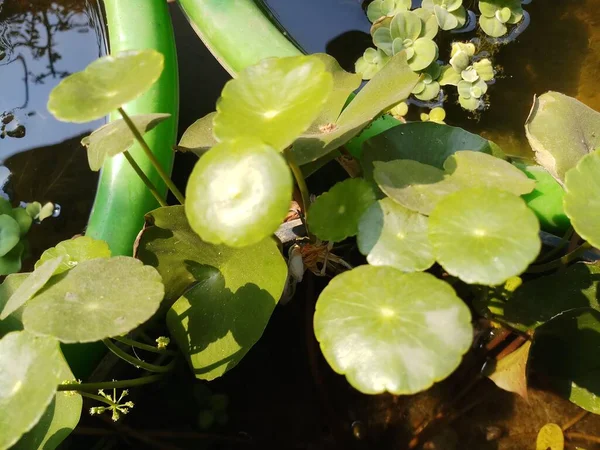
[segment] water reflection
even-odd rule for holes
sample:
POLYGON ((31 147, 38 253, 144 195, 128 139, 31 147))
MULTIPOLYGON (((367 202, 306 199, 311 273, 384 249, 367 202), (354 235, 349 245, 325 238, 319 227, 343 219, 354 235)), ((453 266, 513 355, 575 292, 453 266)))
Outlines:
POLYGON ((97 6, 81 0, 0 0, 0 160, 5 160, 12 155, 27 150, 55 144, 90 131, 102 122, 88 124, 70 124, 59 122, 48 113, 46 104, 50 90, 63 78, 73 72, 80 70, 103 53, 104 39, 99 26, 99 10, 97 6))

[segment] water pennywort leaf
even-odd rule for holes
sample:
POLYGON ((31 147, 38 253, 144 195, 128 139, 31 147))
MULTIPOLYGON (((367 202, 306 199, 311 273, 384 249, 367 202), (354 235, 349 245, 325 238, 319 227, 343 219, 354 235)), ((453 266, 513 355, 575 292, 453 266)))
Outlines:
POLYGON ((91 63, 85 70, 73 74, 63 79, 51 92, 48 103, 48 110, 59 120, 69 122, 83 123, 102 118, 127 103, 135 99, 147 91, 159 78, 163 70, 164 58, 162 54, 152 49, 126 51, 98 59, 91 63))
POLYGON ((392 267, 361 266, 335 277, 322 292, 318 300, 314 319, 315 333, 325 357, 335 372, 345 375, 350 384, 363 393, 374 394, 386 391, 398 395, 411 394, 427 389, 435 382, 443 379, 455 370, 465 352, 469 349, 472 339, 471 315, 467 306, 456 295, 451 286, 427 273, 417 273, 405 274, 392 267))
POLYGON ((436 259, 448 273, 470 284, 499 285, 511 277, 521 274, 537 256, 541 247, 539 235, 539 223, 534 213, 528 209, 524 201, 513 194, 495 189, 485 188, 470 188, 448 195, 441 200, 431 214, 429 224, 429 239, 433 246, 436 259))
POLYGON ((358 224, 364 212, 376 201, 374 192, 369 183, 360 178, 345 180, 336 184, 331 190, 318 197, 310 207, 307 215, 309 228, 319 239, 327 241, 338 242, 358 233, 358 224))
MULTIPOLYGON (((83 138, 81 142, 87 149, 88 160, 91 170, 96 171, 100 170, 106 158, 112 157, 129 149, 134 143, 134 137, 131 131, 123 119, 118 119, 107 124, 99 128, 89 135, 83 138)), ((134 115, 130 117, 133 122, 142 135, 150 131, 158 125, 169 118, 171 114, 152 114, 134 115)))
POLYGON ((10 448, 25 433, 31 429, 39 421, 47 407, 54 397, 57 387, 60 382, 62 356, 59 348, 58 341, 49 337, 40 337, 26 331, 16 331, 6 335, 0 341, 0 448, 10 448))
POLYGON ((362 254, 366 256, 369 264, 375 266, 389 266, 394 267, 404 272, 412 272, 425 270, 432 266, 435 261, 432 248, 428 238, 428 218, 418 213, 409 210, 387 198, 372 205, 363 215, 359 223, 358 246, 362 254))
POLYGON ((290 171, 282 155, 274 149, 255 138, 244 137, 221 143, 211 149, 197 162, 188 181, 186 192, 187 201, 185 207, 187 217, 192 228, 204 241, 214 244, 224 244, 235 247, 240 247, 256 243, 273 234, 287 214, 292 196, 293 182, 290 171))
POLYGON ((282 151, 294 141, 317 118, 333 88, 333 79, 321 59, 308 56, 295 56, 283 58, 269 58, 245 69, 237 77, 226 84, 217 103, 217 113, 214 119, 214 136, 221 142, 243 136, 256 137, 277 150, 282 151))
POLYGON ((154 268, 143 265, 141 261, 128 257, 119 256, 111 259, 101 258, 84 261, 72 269, 58 276, 49 285, 26 304, 22 316, 25 329, 36 333, 54 336, 62 342, 93 342, 108 337, 120 335, 128 332, 149 319, 157 310, 164 296, 164 288, 159 274, 154 268))
POLYGON ((44 251, 40 258, 35 265, 36 269, 49 260, 60 257, 64 258, 54 274, 58 274, 71 269, 81 262, 97 258, 111 258, 111 252, 106 242, 86 236, 80 236, 76 238, 63 241, 52 247, 44 251))

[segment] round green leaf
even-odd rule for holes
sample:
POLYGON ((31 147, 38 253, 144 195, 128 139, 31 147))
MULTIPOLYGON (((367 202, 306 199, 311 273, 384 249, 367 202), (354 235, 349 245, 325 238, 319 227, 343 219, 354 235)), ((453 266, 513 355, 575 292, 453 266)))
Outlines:
POLYGON ((384 52, 388 55, 393 55, 393 41, 390 29, 386 27, 379 27, 373 34, 373 42, 375 46, 384 52))
POLYGON ((537 256, 541 247, 539 235, 539 223, 534 213, 528 209, 524 201, 513 194, 495 189, 485 188, 471 188, 448 195, 439 202, 431 214, 429 224, 429 236, 437 260, 448 273, 470 284, 499 285, 511 277, 521 274, 537 256))
POLYGON ((510 19, 512 14, 510 8, 506 7, 505 7, 496 11, 495 16, 495 18, 499 20, 503 24, 508 22, 510 19))
POLYGON ((6 275, 18 272, 21 270, 22 264, 21 260, 25 247, 22 240, 20 241, 8 253, 0 258, 0 275, 6 275))
POLYGON ((54 336, 63 342, 93 342, 109 337, 127 333, 149 319, 157 310, 164 296, 164 289, 160 276, 154 268, 143 265, 141 261, 128 257, 119 256, 111 259, 99 258, 81 262, 77 266, 55 278, 46 287, 27 303, 23 312, 23 322, 25 329, 38 333, 54 336))
POLYGON ((424 89, 420 92, 415 94, 415 97, 421 100, 425 101, 429 101, 437 97, 440 91, 440 83, 435 82, 428 84, 424 85, 424 89))
POLYGON ((235 247, 240 247, 256 243, 273 234, 287 213, 292 196, 293 182, 290 171, 283 157, 274 149, 255 138, 245 137, 221 143, 209 150, 196 164, 189 178, 186 190, 187 199, 185 209, 190 225, 204 241, 214 244, 224 244, 235 247))
POLYGON ((438 48, 434 41, 426 38, 419 38, 413 43, 414 54, 408 61, 409 67, 414 71, 419 71, 426 68, 438 58, 438 48))
POLYGON ((21 229, 18 223, 9 215, 3 213, 0 217, 0 257, 5 255, 9 252, 16 246, 20 239, 21 229))
POLYGON ((396 14, 390 23, 390 27, 392 38, 394 39, 398 38, 402 40, 409 40, 414 41, 419 37, 423 25, 421 20, 418 15, 411 11, 404 11, 396 14))
POLYGON ((571 223, 578 234, 595 247, 600 248, 600 149, 583 157, 575 167, 566 172, 565 183, 564 209, 567 216, 571 219, 571 223))
POLYGON ((495 17, 487 17, 481 14, 479 21, 480 26, 485 33, 491 37, 500 37, 506 34, 508 30, 505 24, 501 22, 495 17))
MULTIPOLYGON (((83 405, 82 396, 74 392, 60 391, 55 394, 55 397, 48 406, 37 424, 18 441, 10 450, 54 450, 73 430, 77 425, 80 419, 83 405)), ((59 379, 61 383, 76 379, 69 366, 61 354, 60 372, 59 379)))
POLYGON ((23 434, 31 429, 41 418, 56 392, 57 386, 60 382, 61 368, 61 356, 58 342, 53 338, 36 336, 26 331, 19 331, 7 334, 0 341, 0 448, 6 449, 12 446, 23 434))
POLYGON ((491 81, 494 77, 495 73, 491 62, 489 59, 485 58, 480 60, 473 63, 473 67, 476 71, 479 77, 484 81, 491 81))
POLYGON ((381 190, 398 203, 411 210, 427 215, 431 213, 437 203, 446 196, 463 188, 462 183, 455 181, 438 168, 410 160, 395 160, 387 162, 375 162, 374 178, 381 190))
POLYGON ((457 72, 452 66, 449 65, 442 68, 442 72, 438 81, 441 86, 451 85, 456 86, 462 80, 461 73, 457 72))
POLYGON ((423 271, 432 266, 435 260, 428 236, 428 218, 422 215, 407 209, 387 197, 372 205, 363 215, 359 223, 358 244, 359 249, 363 255, 367 256, 368 263, 374 266, 391 266, 406 272, 423 271))
POLYGON ((63 79, 51 92, 48 103, 48 109, 57 119, 68 122, 82 123, 98 119, 105 116, 143 94, 156 82, 162 73, 164 62, 163 55, 152 49, 126 51, 101 58, 93 62, 83 71, 75 73, 63 79))
POLYGON ((81 236, 74 239, 66 240, 61 242, 54 247, 47 249, 41 256, 35 265, 36 269, 49 260, 60 257, 63 258, 55 273, 58 274, 68 270, 74 267, 81 262, 97 258, 110 258, 111 254, 108 244, 104 241, 91 238, 87 236, 81 236))
POLYGON ((337 373, 344 374, 352 386, 364 393, 374 394, 386 391, 397 395, 412 394, 429 388, 434 382, 444 379, 456 369, 472 341, 471 315, 467 307, 448 284, 427 273, 404 274, 395 268, 386 267, 361 266, 335 277, 322 292, 318 300, 314 320, 315 333, 327 361, 337 373))
POLYGON ((311 232, 321 239, 327 241, 338 242, 358 233, 358 223, 364 212, 376 201, 374 192, 369 183, 360 178, 354 178, 337 183, 331 190, 319 196, 310 207, 308 214, 308 224, 311 232))
MULTIPOLYGON (((8 275, 0 286, 0 309, 3 309, 12 295, 29 276, 27 273, 15 273, 8 275)), ((0 321, 0 337, 12 331, 19 331, 23 329, 23 327, 21 318, 23 307, 21 307, 8 316, 6 319, 0 321)))
POLYGON ((58 257, 47 261, 35 269, 11 296, 1 312, 0 316, 0 320, 4 320, 11 314, 32 298, 50 279, 55 273, 63 260, 62 256, 58 257))
POLYGON ((24 237, 30 229, 33 222, 33 218, 27 212, 25 209, 26 208, 19 207, 12 209, 12 216, 19 225, 20 229, 20 236, 24 237))
POLYGON ((305 131, 318 116, 333 87, 333 78, 321 60, 309 56, 297 56, 293 57, 266 59, 246 69, 225 85, 217 104, 217 113, 214 119, 214 135, 220 142, 244 136, 254 136, 278 150, 283 150, 293 142, 301 133, 305 131))
MULTIPOLYGON (((88 160, 91 170, 96 171, 100 170, 106 158, 112 157, 129 149, 134 143, 135 138, 131 131, 123 119, 110 122, 96 130, 90 135, 82 139, 81 144, 87 148, 88 160)), ((131 116, 131 119, 142 135, 152 130, 158 125, 169 118, 170 114, 156 113, 158 114, 147 114, 131 116)))
POLYGON ((458 21, 457 17, 450 12, 445 8, 438 5, 434 5, 434 11, 439 27, 443 30, 451 30, 455 29, 458 25, 458 21))

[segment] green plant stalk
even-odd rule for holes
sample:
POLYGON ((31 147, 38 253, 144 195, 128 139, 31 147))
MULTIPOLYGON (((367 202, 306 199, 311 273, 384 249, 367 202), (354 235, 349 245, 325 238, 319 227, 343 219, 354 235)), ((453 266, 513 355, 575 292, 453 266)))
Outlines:
POLYGON ((98 395, 92 394, 82 391, 78 393, 83 397, 89 398, 105 404, 111 407, 113 407, 117 405, 104 397, 98 395))
POLYGON ((63 391, 96 391, 100 389, 124 389, 153 383, 163 378, 165 374, 161 373, 162 374, 157 374, 133 379, 109 382, 87 383, 75 383, 59 384, 57 390, 62 392, 63 391))
POLYGON ((185 199, 183 195, 172 181, 144 139, 142 135, 126 112, 125 112, 123 108, 119 108, 118 111, 133 134, 136 140, 164 182, 182 205, 185 203, 185 199))
POLYGON ((560 244, 555 247, 540 258, 537 262, 539 264, 543 263, 552 259, 566 247, 569 243, 572 234, 573 234, 574 230, 572 226, 570 226, 565 233, 561 239, 560 244))
MULTIPOLYGON (((165 56, 164 69, 160 78, 145 94, 122 107, 128 114, 171 113, 170 118, 145 135, 145 139, 156 155, 165 171, 170 172, 174 155, 172 148, 176 140, 177 132, 179 88, 175 40, 167 2, 142 0, 103 0, 111 54, 129 50, 155 49, 165 56)), ((98 189, 86 232, 88 236, 106 241, 113 255, 132 256, 134 240, 144 225, 144 214, 160 206, 121 154, 106 160, 102 168, 98 189)), ((143 151, 137 143, 129 150, 147 176, 154 184, 164 198, 166 187, 150 162, 144 156, 143 151)), ((119 119, 117 112, 111 115, 112 120, 119 119)))
POLYGON ((164 349, 160 349, 155 346, 150 345, 139 342, 135 340, 124 337, 114 337, 111 339, 122 343, 145 351, 162 354, 174 355, 177 353, 170 350, 164 349))
POLYGON ((110 351, 120 358, 132 365, 136 367, 141 368, 147 371, 157 373, 165 373, 171 370, 174 366, 173 362, 167 365, 163 366, 152 364, 138 359, 130 355, 122 350, 108 339, 104 339, 103 342, 108 348, 110 351))
MULTIPOLYGON (((286 158, 288 164, 295 179, 301 194, 302 200, 302 209, 306 218, 308 213, 308 209, 310 205, 310 196, 308 188, 302 172, 300 168, 295 161, 294 156, 291 151, 291 147, 289 147, 284 150, 284 154, 286 158)), ((307 227, 307 224, 304 225, 307 227)))
POLYGON ((583 244, 573 251, 564 256, 559 259, 543 264, 530 266, 526 272, 529 273, 540 273, 544 272, 564 266, 574 261, 586 251, 593 247, 587 242, 583 243, 583 244))
POLYGON ((136 173, 144 183, 150 191, 154 197, 161 206, 167 206, 166 202, 152 182, 145 174, 143 171, 135 161, 131 154, 127 150, 122 153, 131 166, 136 173))

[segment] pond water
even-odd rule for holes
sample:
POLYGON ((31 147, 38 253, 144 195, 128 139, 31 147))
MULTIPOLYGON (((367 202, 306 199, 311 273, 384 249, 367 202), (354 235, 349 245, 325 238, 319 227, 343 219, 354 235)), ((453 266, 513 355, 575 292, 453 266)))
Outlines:
POLYGON ((84 68, 92 61, 103 54, 106 47, 99 6, 96 1, 74 0, 0 0, 0 161, 4 175, 8 170, 13 173, 4 189, 13 202, 51 201, 62 206, 60 216, 46 221, 30 230, 29 240, 33 257, 45 248, 83 231, 94 196, 97 177, 87 166, 85 151, 80 146, 80 139, 102 123, 72 124, 57 121, 45 108, 50 91, 67 75, 84 68))
MULTIPOLYGON (((448 114, 446 122, 483 135, 499 144, 510 155, 530 156, 530 149, 525 138, 524 127, 534 96, 550 90, 555 90, 577 98, 596 110, 600 110, 600 91, 597 86, 597 75, 600 70, 600 0, 566 0, 554 1, 534 0, 523 7, 532 16, 529 26, 515 41, 499 48, 493 55, 493 63, 501 69, 496 82, 489 90, 490 108, 475 116, 461 109, 456 103, 456 95, 448 88, 449 99, 444 106, 448 114)), ((346 70, 353 70, 353 63, 372 42, 368 33, 370 24, 364 13, 362 0, 259 0, 271 12, 274 20, 286 29, 299 46, 308 52, 326 52, 338 58, 346 70)), ((468 40, 479 37, 475 33, 451 34, 454 40, 468 40)), ((444 58, 449 42, 440 42, 440 56, 444 58)), ((474 1, 464 1, 463 5, 473 10, 477 8, 474 1)), ((418 114, 413 114, 409 118, 418 120, 418 114)), ((418 6, 418 0, 413 0, 414 6, 418 6)))

